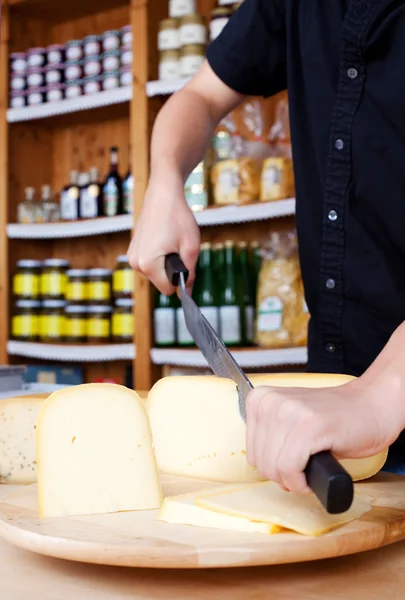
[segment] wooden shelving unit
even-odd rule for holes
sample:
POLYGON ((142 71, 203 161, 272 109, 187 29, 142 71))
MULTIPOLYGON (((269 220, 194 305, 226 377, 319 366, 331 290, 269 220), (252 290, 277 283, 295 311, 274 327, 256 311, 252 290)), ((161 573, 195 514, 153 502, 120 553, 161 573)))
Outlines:
MULTIPOLYGON (((60 257, 69 259, 74 267, 83 268, 96 266, 113 268, 117 255, 126 253, 133 225, 140 213, 149 175, 149 141, 154 119, 169 95, 185 85, 186 80, 164 83, 157 81, 158 65, 157 38, 159 21, 168 15, 168 0, 2 0, 0 67, 0 321, 0 363, 17 363, 21 358, 80 362, 84 364, 88 380, 103 376, 124 380, 125 367, 133 361, 134 383, 138 389, 148 389, 160 375, 162 363, 203 365, 197 352, 177 350, 165 351, 152 348, 152 294, 150 284, 136 273, 135 282, 136 344, 100 347, 49 346, 42 344, 19 344, 8 339, 11 303, 10 278, 18 259, 60 257), (58 43, 130 24, 133 30, 133 86, 72 101, 65 101, 30 109, 9 110, 8 105, 8 57, 10 52, 58 43), (70 168, 96 166, 104 173, 108 170, 108 147, 116 144, 120 149, 120 167, 123 172, 128 165, 128 147, 132 148, 132 170, 135 182, 134 216, 29 227, 16 224, 16 208, 26 186, 39 187, 46 182, 59 191, 66 182, 70 168)), ((295 199, 237 207, 213 208, 195 215, 202 229, 203 241, 222 241, 228 238, 251 241, 265 237, 269 230, 269 219, 277 217, 277 227, 290 226, 295 210, 295 199)), ((300 364, 306 360, 306 350, 267 351, 250 349, 241 357, 249 368, 285 364, 300 364)), ((208 15, 216 0, 197 0, 200 14, 208 15)))

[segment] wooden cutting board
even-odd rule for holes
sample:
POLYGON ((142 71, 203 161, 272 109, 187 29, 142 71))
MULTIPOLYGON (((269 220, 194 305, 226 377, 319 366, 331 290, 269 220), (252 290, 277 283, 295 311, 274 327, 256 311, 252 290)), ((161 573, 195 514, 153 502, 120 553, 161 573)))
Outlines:
MULTIPOLYGON (((371 511, 358 520, 322 536, 312 538, 293 533, 281 533, 273 535, 241 533, 167 524, 157 520, 157 511, 146 511, 84 517, 53 519, 38 519, 36 485, 22 488, 0 502, 0 536, 21 548, 44 555, 81 562, 132 567, 190 569, 266 565, 299 562, 345 555, 373 549, 405 539, 405 478, 386 474, 379 474, 375 479, 357 485, 360 491, 370 497, 373 507, 371 511)), ((207 488, 207 482, 166 477, 162 481, 165 495, 173 495, 207 488)))

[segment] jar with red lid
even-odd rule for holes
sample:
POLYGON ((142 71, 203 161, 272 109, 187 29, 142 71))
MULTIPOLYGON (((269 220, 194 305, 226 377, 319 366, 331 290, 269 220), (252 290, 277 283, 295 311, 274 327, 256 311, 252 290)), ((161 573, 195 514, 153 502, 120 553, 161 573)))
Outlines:
POLYGON ((55 84, 63 82, 64 74, 64 69, 62 64, 53 64, 45 66, 45 81, 47 85, 55 84))
POLYGON ((60 44, 55 44, 48 46, 46 50, 47 54, 47 65, 60 65, 64 62, 65 54, 65 49, 64 45, 60 44))
POLYGON ((67 62, 76 61, 80 61, 83 57, 83 40, 72 40, 67 42, 65 46, 65 54, 67 62))
POLYGON ((99 56, 89 56, 84 59, 83 64, 83 72, 86 77, 90 77, 100 75, 102 71, 102 66, 100 61, 99 56))
POLYGON ((26 92, 22 90, 17 90, 19 91, 15 91, 11 92, 10 97, 10 107, 13 108, 21 108, 25 107, 26 103, 26 92))
POLYGON ((26 53, 20 52, 15 52, 10 54, 10 69, 13 74, 25 75, 27 68, 27 58, 26 53))
POLYGON ((121 30, 121 42, 123 46, 131 46, 133 41, 132 26, 130 25, 125 25, 121 30))
POLYGON ((120 79, 119 72, 117 69, 117 71, 109 73, 104 73, 102 77, 102 86, 103 90, 111 90, 120 87, 120 79))
POLYGON ((28 88, 35 88, 42 87, 45 83, 45 76, 44 69, 40 68, 29 68, 27 75, 27 82, 28 88))
POLYGON ((83 47, 84 57, 95 56, 99 55, 101 51, 101 45, 99 36, 95 35, 89 35, 83 39, 83 47))
POLYGON ((118 30, 110 30, 105 32, 102 36, 102 45, 104 52, 106 52, 119 49, 121 42, 121 32, 118 30))
POLYGON ((13 74, 10 78, 10 87, 11 91, 21 91, 26 89, 26 79, 23 75, 17 74, 13 74))
POLYGON ((73 81, 66 82, 65 91, 65 98, 68 99, 75 98, 79 97, 83 95, 83 84, 82 80, 71 80, 73 81))
POLYGON ((100 92, 102 88, 101 83, 101 77, 97 75, 95 76, 89 77, 83 80, 83 91, 84 95, 91 95, 100 92))
POLYGON ((125 66, 127 65, 131 65, 132 63, 132 46, 126 46, 121 48, 121 64, 125 66))
POLYGON ((27 68, 39 68, 44 66, 46 61, 46 52, 45 48, 32 48, 27 51, 27 68))
POLYGON ((132 71, 131 67, 127 65, 120 68, 120 85, 123 87, 131 86, 132 84, 132 71))
POLYGON ((48 86, 46 93, 46 101, 49 102, 61 101, 64 97, 64 93, 65 85, 60 83, 56 83, 48 86))
POLYGON ((45 91, 46 91, 44 87, 40 87, 38 88, 32 88, 27 91, 27 105, 30 106, 34 106, 43 104, 45 101, 45 91))
POLYGON ((81 78, 83 74, 83 69, 81 63, 75 61, 65 62, 64 69, 64 76, 66 82, 76 80, 81 78))
POLYGON ((111 51, 107 52, 103 55, 102 60, 103 68, 104 72, 111 72, 118 71, 120 66, 120 54, 119 50, 114 50, 116 51, 111 51))

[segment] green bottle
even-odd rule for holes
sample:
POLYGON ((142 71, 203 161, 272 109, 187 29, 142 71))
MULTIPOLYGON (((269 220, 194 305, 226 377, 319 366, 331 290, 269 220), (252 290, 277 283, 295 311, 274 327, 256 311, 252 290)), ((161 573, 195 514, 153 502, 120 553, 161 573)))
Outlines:
MULTIPOLYGON (((195 346, 194 341, 189 332, 186 325, 184 313, 180 300, 175 293, 174 298, 176 318, 176 334, 177 344, 182 347, 191 347, 195 346)), ((192 293, 194 297, 195 286, 192 293)))
POLYGON ((252 285, 248 248, 246 241, 238 243, 239 253, 239 273, 240 275, 238 279, 240 282, 244 316, 243 323, 244 327, 243 332, 243 341, 246 345, 250 345, 253 343, 254 335, 255 300, 252 285))
POLYGON ((174 295, 169 297, 157 291, 154 313, 154 337, 156 346, 161 347, 168 347, 175 346, 176 342, 175 315, 175 304, 174 295))
POLYGON ((232 346, 237 346, 242 344, 243 322, 242 304, 240 294, 240 287, 237 282, 238 278, 237 269, 237 257, 234 241, 227 241, 225 244, 225 262, 223 276, 223 283, 221 287, 219 302, 220 324, 220 331, 221 337, 225 344, 232 346))
POLYGON ((213 257, 210 243, 205 243, 201 245, 199 261, 199 268, 197 277, 198 281, 198 286, 195 300, 202 313, 214 329, 219 334, 219 317, 217 293, 217 289, 215 285, 215 274, 213 264, 213 257))
POLYGON ((224 243, 216 243, 212 248, 213 260, 212 258, 214 272, 215 284, 219 289, 222 285, 223 275, 225 262, 225 258, 224 243))
POLYGON ((251 264, 251 283, 253 292, 254 302, 255 307, 256 305, 257 291, 259 275, 262 259, 260 247, 259 242, 255 241, 250 244, 251 254, 250 260, 251 264))

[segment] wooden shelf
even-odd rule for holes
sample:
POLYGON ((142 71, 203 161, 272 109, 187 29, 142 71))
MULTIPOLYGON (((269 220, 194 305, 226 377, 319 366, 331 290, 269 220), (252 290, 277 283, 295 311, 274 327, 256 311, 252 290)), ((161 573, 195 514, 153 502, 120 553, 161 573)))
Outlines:
POLYGON ((195 215, 197 222, 200 226, 207 226, 231 224, 264 220, 292 215, 295 215, 295 200, 294 198, 270 202, 259 202, 254 204, 239 206, 229 206, 214 208, 210 208, 200 212, 196 212, 195 215))
POLYGON ((77 98, 45 103, 38 106, 25 107, 17 109, 12 108, 8 109, 6 115, 8 123, 23 122, 41 119, 87 110, 128 102, 132 99, 132 87, 122 87, 114 90, 100 92, 89 96, 82 96, 77 98))
POLYGON ((10 355, 48 360, 67 362, 102 362, 124 360, 134 360, 136 353, 135 346, 131 344, 86 345, 77 345, 49 344, 22 342, 10 340, 7 345, 7 350, 10 355))
POLYGON ((11 224, 7 225, 7 234, 10 239, 56 239, 82 237, 93 236, 125 231, 130 231, 133 223, 133 215, 118 215, 120 216, 79 221, 39 224, 11 224))
POLYGON ((178 91, 184 87, 189 80, 189 78, 181 78, 165 81, 155 80, 157 81, 151 81, 146 84, 146 92, 148 97, 160 96, 169 95, 178 91))
MULTIPOLYGON (((232 350, 232 354, 242 368, 261 368, 288 365, 304 365, 307 361, 307 348, 270 349, 252 348, 250 349, 236 349, 232 350)), ((151 358, 153 363, 157 365, 165 365, 199 367, 207 367, 207 363, 204 357, 199 350, 195 349, 167 348, 153 348, 151 351, 151 358)))

